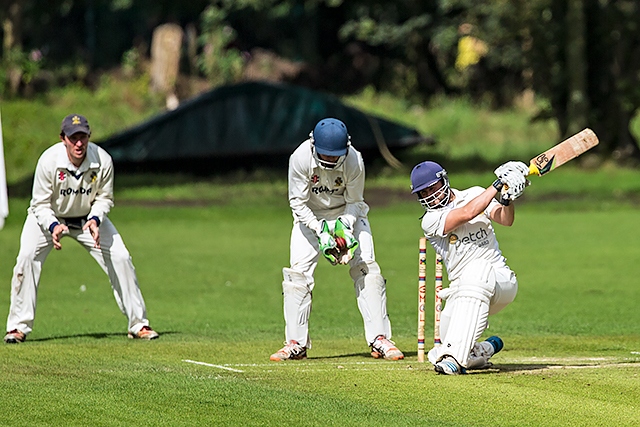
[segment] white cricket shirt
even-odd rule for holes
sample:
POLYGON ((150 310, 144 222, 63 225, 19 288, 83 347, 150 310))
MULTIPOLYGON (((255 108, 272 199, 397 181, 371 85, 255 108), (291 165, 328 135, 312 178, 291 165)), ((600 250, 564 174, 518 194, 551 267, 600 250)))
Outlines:
POLYGON ((295 220, 316 231, 319 224, 319 219, 333 220, 340 216, 344 218, 352 228, 357 217, 367 215, 369 208, 364 199, 365 168, 361 154, 354 147, 349 146, 348 153, 343 164, 334 169, 325 169, 319 166, 312 153, 312 145, 310 140, 306 140, 294 151, 289 160, 288 181, 289 202, 295 220))
POLYGON ((113 166, 111 157, 106 151, 93 143, 89 142, 86 156, 79 168, 73 165, 69 159, 63 142, 59 142, 43 152, 38 161, 35 172, 31 203, 28 212, 35 215, 40 225, 47 229, 55 222, 61 222, 60 219, 80 217, 89 218, 96 216, 101 222, 113 205, 113 166))
POLYGON ((472 261, 476 259, 484 259, 492 263, 500 265, 506 265, 506 261, 500 250, 490 218, 490 212, 498 203, 495 199, 491 201, 487 208, 475 218, 444 235, 445 220, 450 211, 465 205, 482 193, 485 189, 479 186, 475 186, 463 191, 452 189, 455 195, 454 201, 444 208, 428 212, 423 216, 421 225, 425 235, 436 251, 442 256, 450 282, 459 278, 463 269, 472 261))

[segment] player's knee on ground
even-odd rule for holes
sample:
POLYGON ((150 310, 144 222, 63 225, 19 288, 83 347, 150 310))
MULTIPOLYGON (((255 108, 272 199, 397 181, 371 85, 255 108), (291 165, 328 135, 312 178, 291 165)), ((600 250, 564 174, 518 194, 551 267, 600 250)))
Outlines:
POLYGON ((474 343, 478 340, 487 326, 490 301, 495 291, 495 273, 492 265, 486 261, 476 260, 468 265, 463 272, 460 279, 451 284, 450 294, 447 300, 445 309, 449 318, 447 330, 442 335, 443 344, 437 351, 437 359, 446 354, 454 357, 461 365, 465 366, 474 343))

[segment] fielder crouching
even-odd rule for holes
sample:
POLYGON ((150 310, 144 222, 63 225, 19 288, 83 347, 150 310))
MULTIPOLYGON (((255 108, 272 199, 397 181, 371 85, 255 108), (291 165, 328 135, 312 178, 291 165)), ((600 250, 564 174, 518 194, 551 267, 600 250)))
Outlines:
POLYGON ((508 162, 494 170, 498 179, 486 189, 477 186, 461 191, 450 187, 446 171, 438 163, 426 161, 415 166, 411 173, 412 192, 426 210, 421 223, 424 234, 437 253, 441 255, 448 274, 450 285, 438 294, 446 304, 441 314, 440 333, 442 344, 429 350, 428 357, 436 372, 449 375, 463 374, 468 369, 482 369, 491 366, 489 359, 504 347, 500 337, 493 336, 482 342, 478 341, 488 325, 488 316, 497 313, 514 300, 518 286, 515 274, 507 265, 498 245, 492 222, 511 227, 514 220, 514 200, 521 196, 528 182, 525 177, 530 169, 522 162, 508 162))
POLYGON ((20 247, 11 283, 11 301, 7 324, 7 333, 4 338, 5 343, 21 343, 32 330, 35 316, 37 291, 43 264, 52 248, 62 250, 61 237, 70 236, 84 246, 108 276, 119 308, 128 317, 128 337, 150 340, 159 336, 149 325, 144 301, 138 285, 133 263, 121 236, 107 216, 113 204, 113 170, 112 159, 106 151, 89 141, 90 129, 86 117, 72 113, 64 118, 61 125, 60 142, 47 149, 38 160, 35 173, 32 198, 20 239, 20 247))
POLYGON ((284 301, 285 335, 285 346, 269 358, 274 361, 305 359, 311 344, 309 337, 309 321, 314 285, 314 272, 321 254, 333 265, 349 265, 350 275, 353 281, 358 305, 364 322, 365 336, 373 357, 394 360, 403 360, 404 356, 391 340, 391 327, 386 306, 386 284, 375 258, 373 240, 367 216, 369 208, 363 197, 365 178, 364 164, 360 153, 351 145, 345 124, 338 119, 328 118, 318 122, 308 140, 304 141, 290 157, 288 174, 289 200, 294 219, 290 243, 290 267, 282 269, 284 278, 282 285, 284 301))

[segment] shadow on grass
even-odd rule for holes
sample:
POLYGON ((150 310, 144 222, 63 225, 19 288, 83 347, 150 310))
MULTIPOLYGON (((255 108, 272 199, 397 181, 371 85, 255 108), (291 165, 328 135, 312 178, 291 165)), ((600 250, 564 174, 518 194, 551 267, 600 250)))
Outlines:
POLYGON ((338 359, 352 357, 359 357, 363 358, 372 359, 371 353, 367 352, 365 353, 358 353, 344 354, 329 356, 308 356, 308 359, 315 360, 319 360, 338 359))
MULTIPOLYGON (((122 337, 127 338, 127 334, 122 332, 112 333, 114 332, 96 332, 92 333, 69 335, 65 335, 46 337, 39 338, 33 339, 29 339, 29 341, 34 342, 45 342, 50 341, 71 339, 80 338, 93 338, 98 340, 103 339, 114 337, 122 337)), ((168 331, 164 332, 160 331, 157 331, 160 336, 160 338, 165 335, 179 334, 182 332, 176 331, 168 331)))
MULTIPOLYGON (((493 365, 486 369, 477 369, 467 371, 471 375, 482 375, 502 373, 520 373, 548 370, 549 369, 560 369, 565 365, 559 364, 501 364, 499 365, 493 365)), ((317 361, 326 360, 350 358, 358 358, 374 360, 369 352, 363 352, 361 353, 355 353, 326 356, 309 356, 308 359, 317 361)), ((418 365, 430 365, 430 362, 426 361, 424 363, 420 363, 414 360, 407 360, 417 356, 417 351, 410 351, 408 352, 403 352, 405 356, 405 360, 396 361, 396 363, 418 363, 418 365)))

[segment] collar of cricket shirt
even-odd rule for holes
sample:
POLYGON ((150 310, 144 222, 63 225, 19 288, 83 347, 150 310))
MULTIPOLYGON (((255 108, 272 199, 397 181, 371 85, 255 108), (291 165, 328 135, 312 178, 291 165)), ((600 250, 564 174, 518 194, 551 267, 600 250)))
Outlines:
POLYGON ((100 169, 100 160, 97 149, 93 143, 89 142, 85 158, 79 167, 75 166, 69 159, 63 142, 60 143, 61 150, 58 152, 56 160, 56 168, 65 169, 74 173, 81 174, 91 169, 100 169))

